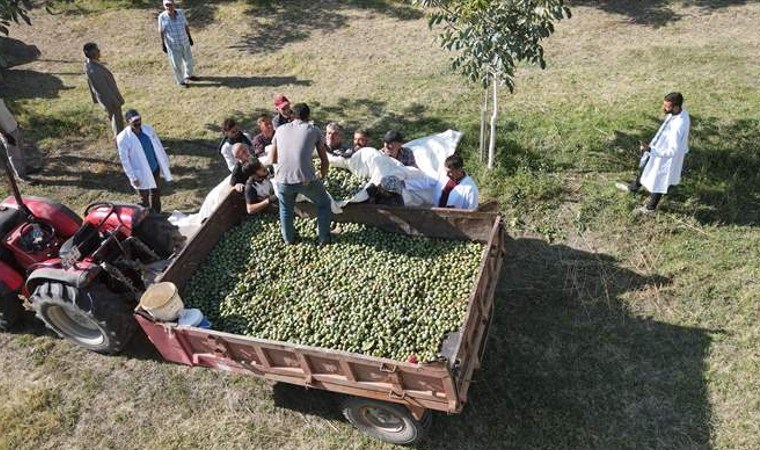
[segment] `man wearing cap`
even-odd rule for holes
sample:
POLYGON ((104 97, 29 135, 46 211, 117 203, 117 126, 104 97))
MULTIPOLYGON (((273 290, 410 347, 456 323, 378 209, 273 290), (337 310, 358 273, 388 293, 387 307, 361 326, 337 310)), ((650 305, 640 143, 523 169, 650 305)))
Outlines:
POLYGON ((85 71, 93 103, 99 103, 107 112, 115 138, 121 132, 124 127, 124 123, 121 108, 124 103, 124 100, 117 86, 114 78, 112 74, 100 61, 101 54, 97 44, 91 42, 84 45, 83 51, 86 58, 85 67, 85 71))
POLYGON ((255 158, 243 165, 242 172, 247 178, 244 189, 244 193, 246 204, 246 210, 248 214, 254 214, 262 211, 271 206, 275 206, 279 203, 274 191, 273 185, 271 181, 271 174, 269 168, 255 158))
POLYGON ((294 226, 294 208, 297 195, 302 194, 316 205, 319 240, 320 245, 330 244, 331 201, 322 181, 328 175, 329 165, 323 135, 319 129, 309 122, 310 110, 306 104, 300 103, 294 106, 295 120, 276 129, 272 142, 271 159, 272 164, 276 164, 275 178, 278 193, 281 231, 284 240, 288 245, 296 241, 296 232, 294 226), (321 179, 317 177, 311 156, 316 148, 320 161, 321 179))
POLYGON ((191 47, 194 43, 189 30, 189 26, 183 10, 175 8, 174 0, 163 0, 164 10, 158 17, 158 28, 161 40, 163 52, 167 54, 171 66, 177 83, 180 87, 187 88, 187 82, 198 79, 193 75, 194 63, 191 47))
POLYGON ((228 168, 231 172, 233 170, 237 161, 233 154, 232 148, 235 144, 242 143, 251 146, 252 142, 249 134, 242 131, 234 119, 229 118, 224 120, 221 126, 224 136, 219 147, 220 152, 223 157, 228 168))
POLYGON ((252 141, 252 149, 255 156, 259 157, 265 154, 267 146, 271 145, 272 140, 274 133, 274 127, 271 118, 267 115, 262 115, 257 119, 257 123, 260 133, 255 136, 252 141))
POLYGON ((41 170, 38 168, 28 168, 25 154, 23 153, 21 140, 22 136, 16 120, 6 106, 4 100, 0 98, 0 140, 3 144, 6 150, 10 167, 14 173, 15 177, 18 181, 32 185, 36 184, 38 181, 28 177, 28 173, 41 170))
POLYGON ((287 97, 282 94, 277 94, 274 99, 273 103, 277 113, 273 118, 272 121, 274 127, 276 130, 279 126, 292 121, 294 117, 291 108, 290 102, 287 97))
POLYGON ((463 167, 463 159, 458 155, 454 154, 446 158, 444 163, 445 171, 438 180, 438 184, 436 190, 436 206, 444 208, 475 209, 478 205, 478 189, 471 177, 464 172, 463 167))
POLYGON ((402 145, 403 139, 403 135, 399 132, 395 130, 391 130, 386 133, 383 138, 383 147, 381 150, 382 153, 401 162, 404 166, 417 167, 415 158, 412 151, 402 145))
POLYGON ((168 157, 162 144, 153 129, 146 124, 142 123, 139 113, 133 109, 129 109, 125 114, 125 118, 128 125, 117 137, 117 144, 119 155, 123 169, 133 188, 137 190, 141 200, 141 205, 157 213, 161 213, 160 186, 161 175, 167 181, 171 181, 172 177, 169 168, 168 157))

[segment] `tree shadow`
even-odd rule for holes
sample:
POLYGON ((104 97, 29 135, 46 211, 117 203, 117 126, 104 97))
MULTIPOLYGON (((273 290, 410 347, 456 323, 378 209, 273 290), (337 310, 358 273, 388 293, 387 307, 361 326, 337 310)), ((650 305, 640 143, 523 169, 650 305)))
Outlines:
POLYGON ((14 100, 32 98, 55 98, 59 97, 59 93, 64 90, 74 89, 73 87, 65 86, 59 78, 50 74, 38 72, 30 70, 17 69, 15 70, 9 70, 4 72, 5 83, 0 83, 0 96, 6 99, 14 100))
POLYGON ((294 76, 255 76, 251 77, 231 76, 199 76, 197 81, 191 82, 190 88, 203 87, 215 87, 224 86, 233 89, 241 89, 255 87, 269 87, 292 86, 311 86, 312 80, 300 80, 294 76))
POLYGON ((634 24, 658 28, 682 19, 683 15, 674 10, 673 6, 694 6, 703 9, 706 14, 721 8, 746 4, 748 0, 639 0, 635 1, 625 0, 574 0, 571 5, 576 6, 594 7, 609 13, 627 17, 626 22, 634 24))
MULTIPOLYGON (((689 146, 690 150, 686 157, 680 185, 671 187, 667 196, 669 200, 663 207, 688 215, 693 215, 701 224, 731 224, 756 226, 760 221, 760 119, 740 119, 728 122, 716 117, 704 117, 692 115, 689 146)), ((653 117, 649 128, 625 132, 616 131, 616 136, 611 145, 632 149, 637 148, 639 140, 649 141, 659 125, 659 120, 653 117)), ((636 158, 632 150, 627 156, 621 156, 621 167, 635 167, 636 158)))
MULTIPOLYGON (((628 293, 667 284, 670 280, 656 275, 644 276, 619 266, 615 259, 607 255, 581 251, 562 245, 550 245, 540 239, 508 239, 505 264, 496 293, 494 314, 482 368, 475 375, 467 404, 461 415, 435 414, 430 437, 415 447, 426 450, 558 448, 676 448, 687 446, 705 448, 710 446, 710 411, 704 371, 711 338, 708 330, 673 325, 635 316, 627 310, 623 297, 628 293)), ((274 392, 275 405, 339 421, 336 398, 295 387, 282 387, 274 392)))
POLYGON ((279 50, 291 43, 307 40, 313 32, 319 30, 327 32, 336 30, 347 26, 349 18, 345 11, 353 9, 369 9, 374 13, 381 14, 403 20, 415 20, 422 17, 422 12, 415 8, 392 1, 380 0, 361 1, 357 0, 339 2, 326 0, 309 2, 295 1, 248 0, 249 7, 246 14, 252 18, 253 23, 250 31, 242 36, 242 40, 230 47, 251 53, 267 53, 279 50))
POLYGON ((371 146, 382 146, 381 138, 386 131, 393 129, 400 131, 404 136, 406 141, 444 131, 448 129, 456 129, 456 125, 440 117, 429 114, 425 106, 415 103, 398 110, 394 108, 385 101, 370 99, 357 99, 340 97, 331 105, 323 105, 316 103, 312 106, 312 116, 316 122, 323 124, 334 121, 340 123, 346 130, 346 139, 350 140, 355 129, 362 129, 368 132, 372 139, 371 146))

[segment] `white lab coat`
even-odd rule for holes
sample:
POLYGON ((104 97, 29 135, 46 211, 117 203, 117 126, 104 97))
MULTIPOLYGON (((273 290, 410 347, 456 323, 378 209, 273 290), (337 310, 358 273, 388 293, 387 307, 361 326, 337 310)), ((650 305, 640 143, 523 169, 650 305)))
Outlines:
MULTIPOLYGON (((468 174, 455 186, 455 188, 450 192, 446 206, 461 209, 476 209, 478 205, 478 189, 473 180, 468 174)), ((440 174, 436 188, 436 194, 434 206, 437 206, 442 194, 442 190, 449 180, 448 176, 444 173, 440 174)))
MULTIPOLYGON (((233 170, 237 162, 237 161, 233 155, 232 150, 234 145, 229 142, 225 140, 220 149, 220 153, 223 157, 230 172, 233 170)), ((243 135, 250 141, 252 141, 251 136, 247 133, 243 131, 243 135)))
POLYGON ((685 155, 688 151, 688 138, 690 126, 690 118, 686 110, 682 110, 678 115, 668 115, 650 144, 650 155, 642 173, 640 182, 649 192, 666 194, 669 186, 679 184, 685 155))
MULTIPOLYGON (((117 135, 117 144, 119 155, 123 169, 133 188, 143 190, 156 188, 156 183, 139 139, 132 130, 130 126, 128 126, 117 135), (139 186, 135 186, 133 182, 135 179, 139 180, 139 186)), ((160 173, 166 181, 171 181, 172 177, 169 168, 169 164, 168 157, 162 144, 153 129, 146 124, 142 124, 141 128, 143 133, 150 137, 159 166, 160 173)))

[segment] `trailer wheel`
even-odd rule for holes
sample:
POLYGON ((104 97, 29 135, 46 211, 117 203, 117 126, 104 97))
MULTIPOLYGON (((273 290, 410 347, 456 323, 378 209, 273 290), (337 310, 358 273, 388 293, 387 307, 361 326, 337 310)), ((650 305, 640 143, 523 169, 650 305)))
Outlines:
POLYGON ((401 405, 375 400, 357 397, 349 397, 344 401, 342 409, 346 419, 360 431, 370 437, 394 444, 409 445, 418 441, 426 435, 432 422, 432 414, 428 411, 420 421, 415 420, 409 410, 401 405))
POLYGON ((23 306, 21 301, 15 293, 10 292, 0 297, 0 332, 8 331, 19 319, 23 310, 23 306))
POLYGON ((79 290, 69 285, 53 281, 48 281, 38 286, 32 296, 32 304, 39 318, 51 329, 60 336, 79 346, 98 353, 110 354, 118 352, 127 344, 137 327, 130 305, 124 296, 111 292, 101 285, 79 290))

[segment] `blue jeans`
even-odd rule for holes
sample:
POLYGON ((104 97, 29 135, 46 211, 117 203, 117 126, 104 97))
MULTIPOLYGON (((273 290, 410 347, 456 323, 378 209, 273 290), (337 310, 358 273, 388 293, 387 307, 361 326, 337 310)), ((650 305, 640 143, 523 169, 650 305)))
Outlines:
POLYGON ((317 209, 317 218, 319 241, 322 243, 330 243, 330 224, 332 219, 331 204, 330 199, 325 189, 322 181, 317 179, 306 183, 290 184, 278 183, 278 190, 279 210, 281 231, 284 241, 288 243, 293 243, 296 237, 296 233, 294 225, 294 208, 297 195, 302 194, 314 203, 317 209))

